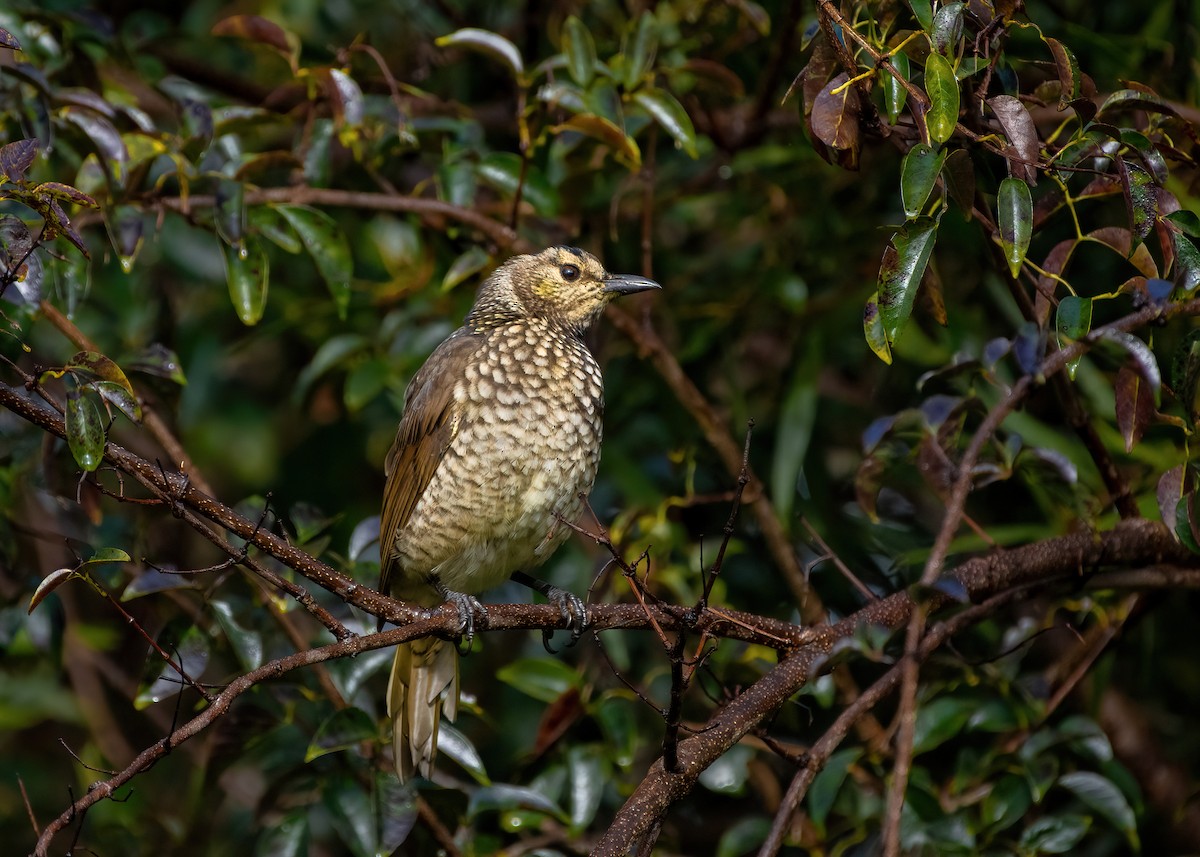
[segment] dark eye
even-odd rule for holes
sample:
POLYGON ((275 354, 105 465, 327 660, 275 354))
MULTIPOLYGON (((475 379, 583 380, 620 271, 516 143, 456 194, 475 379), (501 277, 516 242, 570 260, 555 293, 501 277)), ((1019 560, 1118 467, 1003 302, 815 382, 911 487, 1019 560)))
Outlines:
POLYGON ((575 281, 580 275, 580 269, 576 266, 572 264, 563 264, 560 268, 560 274, 563 278, 565 280, 569 282, 575 281))

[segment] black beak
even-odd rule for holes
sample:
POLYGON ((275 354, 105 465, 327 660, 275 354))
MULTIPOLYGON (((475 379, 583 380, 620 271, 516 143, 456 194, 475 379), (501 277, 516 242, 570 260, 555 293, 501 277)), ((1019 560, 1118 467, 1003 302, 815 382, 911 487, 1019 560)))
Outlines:
POLYGON ((661 285, 650 279, 635 275, 621 274, 610 274, 605 277, 604 284, 604 291, 620 296, 633 294, 652 289, 661 289, 661 285))

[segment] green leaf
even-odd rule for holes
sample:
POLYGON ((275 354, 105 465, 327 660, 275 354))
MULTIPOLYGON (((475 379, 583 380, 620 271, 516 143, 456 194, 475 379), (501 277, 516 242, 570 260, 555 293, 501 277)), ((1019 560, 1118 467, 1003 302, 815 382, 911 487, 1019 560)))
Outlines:
POLYGON ((1075 815, 1052 815, 1040 818, 1031 823, 1022 834, 1020 842, 1023 853, 1034 854, 1054 854, 1071 853, 1087 833, 1091 825, 1091 818, 1075 815))
POLYGON ((980 809, 981 819, 988 828, 997 831, 1006 829, 1022 819, 1032 804, 1032 799, 1028 785, 1023 777, 1010 774, 1002 777, 993 785, 982 802, 980 809))
POLYGON ((107 441, 104 422, 101 414, 93 400, 78 389, 69 389, 67 393, 65 424, 68 445, 75 461, 85 472, 94 472, 103 461, 103 452, 107 441))
POLYGON ((491 256, 481 247, 477 245, 472 245, 452 262, 442 281, 442 291, 448 291, 488 266, 491 261, 491 256))
POLYGON ((374 719, 360 708, 348 707, 335 712, 320 725, 306 751, 304 761, 308 763, 324 755, 352 748, 364 742, 378 740, 378 732, 374 719))
MULTIPOLYGON (((886 70, 883 74, 885 110, 888 116, 889 124, 895 125, 906 103, 908 92, 900 80, 886 70)), ((906 80, 910 80, 910 63, 907 55, 901 52, 890 57, 891 66, 906 80)))
POLYGON ((82 351, 74 355, 63 368, 73 374, 80 383, 91 387, 105 399, 122 411, 127 417, 136 422, 141 420, 141 408, 137 401, 136 395, 126 375, 116 363, 106 356, 96 352, 82 351))
POLYGON ((491 152, 476 167, 479 176, 486 182, 511 197, 520 189, 523 196, 541 216, 552 217, 558 213, 559 201, 557 192, 549 183, 539 169, 532 164, 528 165, 523 184, 521 180, 522 160, 518 154, 507 152, 491 152))
POLYGON ((798 367, 778 417, 778 430, 771 468, 773 492, 777 512, 782 520, 790 520, 797 491, 797 483, 812 436, 814 425, 820 410, 817 389, 817 369, 821 362, 810 347, 802 364, 798 367))
POLYGON ((572 831, 583 831, 592 823, 599 808, 604 791, 610 780, 610 766, 604 753, 595 745, 573 745, 568 751, 567 761, 568 779, 568 807, 572 831))
POLYGON ((323 777, 320 790, 322 801, 328 810, 328 816, 344 847, 348 847, 356 857, 377 857, 382 852, 379 848, 377 822, 374 801, 369 791, 370 783, 363 784, 348 773, 338 773, 337 775, 323 777))
POLYGON ((1189 419, 1195 423, 1200 415, 1200 330, 1191 330, 1177 347, 1173 356, 1171 373, 1172 385, 1177 399, 1183 407, 1189 419))
POLYGON ((478 789, 471 795, 467 809, 468 819, 473 819, 483 812, 519 809, 525 809, 543 813, 556 818, 565 824, 569 824, 569 818, 555 802, 534 789, 506 784, 494 784, 494 785, 478 789))
POLYGON ((315 263, 333 298, 340 319, 345 319, 349 305, 353 264, 349 242, 346 236, 334 219, 324 212, 308 206, 296 205, 280 205, 275 208, 287 221, 297 234, 315 263))
MULTIPOLYGON (((176 647, 159 641, 164 649, 171 657, 191 678, 199 680, 207 665, 209 657, 209 649, 207 637, 197 626, 191 626, 186 631, 176 647)), ((133 704, 137 710, 143 710, 151 705, 178 694, 184 686, 184 681, 177 670, 171 664, 163 663, 156 680, 140 688, 133 704)), ((154 652, 150 657, 159 658, 158 653, 154 652)))
POLYGON ((814 777, 807 798, 808 813, 811 820, 822 833, 825 829, 825 822, 846 779, 850 768, 861 756, 863 751, 861 748, 849 748, 837 751, 830 755, 821 771, 814 777))
POLYGON ((754 815, 744 817, 727 827, 722 834, 716 848, 715 857, 741 857, 759 848, 766 839, 771 829, 771 821, 763 816, 754 815))
POLYGON ((913 751, 915 755, 934 749, 957 735, 967 723, 975 708, 975 701, 962 697, 941 697, 919 707, 913 736, 913 751))
POLYGON ((934 15, 933 24, 930 34, 930 41, 934 51, 944 56, 952 56, 956 53, 963 30, 963 13, 965 4, 961 2, 950 2, 942 5, 934 15))
POLYGON ((998 224, 1001 244, 1013 278, 1018 277, 1028 249, 1032 232, 1033 210, 1032 201, 1028 185, 1020 179, 1009 177, 1001 182, 997 196, 998 224))
POLYGON ((369 359, 355 365, 347 377, 343 396, 347 409, 352 412, 358 412, 382 392, 391 374, 390 366, 383 359, 369 359))
POLYGON ((1061 88, 1058 109, 1063 110, 1073 101, 1080 97, 1082 76, 1079 64, 1073 52, 1065 45, 1055 39, 1043 36, 1044 41, 1050 49, 1054 59, 1061 88))
POLYGON ((640 84, 653 64, 658 43, 658 26, 654 15, 646 10, 639 18, 630 37, 623 48, 622 54, 624 62, 621 81, 626 91, 633 92, 640 84))
POLYGON ((892 361, 891 348, 883 323, 883 319, 879 307, 879 293, 875 292, 870 296, 864 308, 863 316, 864 336, 868 345, 875 354, 886 364, 890 365, 892 361))
POLYGON ((677 148, 681 148, 692 158, 698 158, 695 132, 692 122, 681 104, 671 95, 665 91, 654 87, 645 87, 634 94, 633 100, 647 112, 674 140, 677 148))
POLYGON ((958 83, 953 67, 944 56, 932 52, 927 58, 925 68, 925 87, 931 103, 925 118, 931 140, 939 144, 946 142, 953 134, 958 118, 960 103, 960 97, 958 83))
POLYGON ((214 207, 214 219, 217 233, 229 245, 239 245, 245 237, 247 218, 245 203, 245 186, 243 182, 224 178, 217 182, 214 207))
POLYGON ((735 744, 699 775, 699 781, 705 788, 718 793, 732 795, 744 794, 749 776, 749 764, 754 755, 754 750, 745 744, 735 744))
POLYGON ((926 144, 917 144, 905 155, 901 167, 901 197, 906 216, 911 219, 916 217, 920 214, 934 187, 947 155, 946 150, 936 151, 926 144))
POLYGON ((906 224, 894 233, 884 253, 879 272, 878 310, 888 344, 895 343, 910 315, 918 288, 925 271, 936 240, 938 220, 927 217, 919 217, 906 224))
POLYGON ((606 144, 620 156, 631 171, 639 169, 642 161, 639 147, 636 142, 618 126, 604 117, 590 113, 582 113, 573 116, 551 129, 554 133, 569 131, 583 134, 606 144))
POLYGON ((269 280, 269 260, 259 244, 250 237, 243 246, 224 246, 227 282, 232 303, 241 321, 248 326, 256 324, 261 318, 265 309, 269 280))
POLYGON ((501 668, 497 673, 497 678, 529 696, 544 702, 553 702, 569 689, 582 689, 583 682, 579 674, 572 668, 561 661, 547 658, 529 658, 515 661, 501 668))
POLYGON ((181 386, 186 386, 187 381, 178 356, 174 351, 159 343, 153 343, 138 353, 131 359, 124 361, 129 370, 141 372, 170 380, 181 386))
POLYGON ((480 754, 468 737, 444 719, 438 730, 437 747, 439 752, 456 763, 466 771, 481 785, 487 786, 492 783, 480 754))
POLYGON ((251 628, 247 628, 238 623, 235 617, 232 605, 226 599, 214 599, 210 602, 212 610, 244 670, 248 671, 259 668, 263 661, 263 644, 261 632, 251 628))
POLYGON ((1141 851, 1134 812, 1124 795, 1111 780, 1097 773, 1089 771, 1076 771, 1060 777, 1058 784, 1074 793, 1082 802, 1124 834, 1135 851, 1141 851))
POLYGON ((255 845, 254 857, 305 857, 310 854, 308 806, 291 811, 281 819, 263 828, 255 845))
MULTIPOLYGON (((1092 316, 1092 303, 1091 299, 1075 296, 1067 296, 1060 300, 1057 310, 1055 326, 1058 344, 1060 348, 1087 335, 1091 328, 1092 316)), ((1083 355, 1068 362, 1067 367, 1070 379, 1074 380, 1077 368, 1083 355)))
POLYGON ((524 65, 519 51, 513 43, 497 33, 477 28, 464 28, 438 38, 435 42, 438 47, 464 47, 482 53, 500 61, 516 79, 521 80, 524 74, 524 65))
POLYGON ((1118 156, 1117 163, 1120 172, 1132 234, 1139 240, 1144 240, 1153 228, 1158 216, 1158 197, 1153 178, 1145 169, 1118 156))
POLYGON ((590 32, 577 16, 571 14, 564 23, 562 33, 562 47, 567 60, 568 71, 573 81, 585 88, 593 79, 597 60, 595 45, 590 32))
POLYGON ((932 30, 933 24, 933 15, 932 0, 908 0, 908 4, 912 10, 914 15, 922 29, 928 33, 932 30))

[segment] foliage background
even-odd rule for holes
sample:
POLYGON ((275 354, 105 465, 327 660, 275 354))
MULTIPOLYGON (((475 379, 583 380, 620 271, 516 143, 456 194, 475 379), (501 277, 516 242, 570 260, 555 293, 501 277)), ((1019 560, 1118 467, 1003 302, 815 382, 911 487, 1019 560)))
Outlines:
MULTIPOLYGON (((914 313, 881 361, 864 340, 863 315, 892 232, 906 220, 900 174, 912 134, 856 142, 851 171, 822 160, 806 126, 804 84, 784 99, 820 41, 816 5, 804 3, 182 3, 16 3, 0 19, 24 50, 0 52, 1 142, 42 141, 28 178, 74 186, 100 204, 69 210, 89 260, 65 239, 46 243, 31 281, 118 365, 172 427, 210 493, 256 517, 266 501, 294 542, 373 586, 375 547, 363 548, 408 377, 468 310, 478 278, 513 251, 492 232, 434 210, 389 210, 382 197, 438 198, 516 228, 527 247, 570 241, 597 252, 611 270, 653 274, 665 290, 625 307, 627 324, 596 333, 608 394, 606 445, 592 507, 631 560, 650 547, 652 590, 671 603, 695 603, 729 515, 735 479, 701 423, 627 333, 649 322, 720 420, 715 432, 739 443, 754 420, 750 459, 819 599, 834 619, 858 610, 864 598, 828 558, 834 555, 878 595, 919 580, 950 485, 909 421, 935 390, 957 397, 953 416, 927 417, 951 458, 979 424, 979 412, 1027 367, 1010 357, 993 376, 920 380, 1001 336, 1020 343, 1034 275, 1014 283, 986 226, 949 208, 914 313), (492 55, 436 40, 465 26, 505 35, 524 58, 521 74, 492 55), (584 29, 611 74, 569 67, 584 29), (301 185, 331 192, 311 199, 285 189, 301 185)), ((442 766, 447 788, 422 790, 428 813, 391 785, 377 751, 386 651, 329 664, 328 676, 355 715, 340 714, 317 676, 303 671, 258 688, 211 731, 166 756, 125 795, 90 812, 80 842, 97 853, 378 853, 414 829, 402 853, 433 853, 441 821, 463 853, 584 853, 661 750, 662 718, 616 679, 612 664, 663 706, 670 692, 670 662, 649 632, 603 634, 611 666, 590 641, 552 660, 532 634, 486 635, 462 669, 471 703, 442 766)), ((1200 756, 1191 714, 1200 708, 1191 591, 1129 596, 1080 590, 1027 600, 981 624, 923 669, 915 760, 902 830, 906 849, 931 853, 1124 853, 1200 846, 1193 795, 1200 756), (1077 674, 1076 645, 1101 639, 1077 674)), ((118 503, 83 484, 68 448, 6 413, 0 417, 0 502, 5 510, 0 589, 0 842, 33 843, 24 800, 42 825, 96 780, 60 742, 92 766, 117 769, 197 708, 197 694, 152 688, 163 664, 92 588, 72 582, 25 615, 42 577, 116 547, 131 560, 92 567, 98 582, 116 594, 149 635, 207 658, 204 679, 215 684, 296 646, 270 617, 261 589, 229 569, 167 579, 155 569, 205 569, 225 557, 166 511, 118 503)), ((1113 524, 1112 493, 1051 384, 1034 393, 987 456, 999 478, 973 499, 953 556, 1113 524)), ((662 829, 662 853, 735 855, 759 847, 800 753, 837 714, 834 682, 822 677, 711 768, 662 829)), ((1188 2, 1087 3, 1064 0, 1001 10, 1069 46, 1102 98, 1134 79, 1195 120, 1199 14, 1188 2)), ((830 761, 789 830, 787 853, 870 853, 877 846, 892 763, 888 703, 830 761)), ((1072 386, 1143 515, 1157 519, 1159 477, 1187 461, 1192 402, 1166 395, 1167 422, 1135 417, 1140 439, 1129 452, 1115 411, 1120 352, 1082 360, 1072 386)), ((802 609, 755 516, 743 510, 711 602, 793 621, 802 609)), ((720 697, 754 681, 776 661, 767 647, 724 642, 685 699, 684 722, 702 724, 720 697)), ((30 301, 15 300, 0 350, 28 373, 68 365, 79 348, 30 301)), ((1069 278, 1103 321, 1129 313, 1135 268, 1105 247, 1082 247, 1069 278)), ((1031 27, 1009 26, 994 90, 1029 94, 1056 77, 1051 54, 1031 27)), ((1167 187, 1185 211, 1197 207, 1189 137, 1154 113, 1130 118, 1171 160, 1167 187)), ((583 593, 607 562, 604 551, 580 538, 543 569, 546 578, 583 593)), ((903 641, 865 632, 837 670, 865 686, 902 652, 903 641)), ((972 151, 981 206, 989 211, 1010 163, 959 135, 947 145, 972 151)), ((845 4, 872 37, 915 26, 907 4, 845 4)), ((144 431, 118 415, 110 439, 170 468, 172 458, 144 431)), ((1041 263, 1072 228, 1063 215, 1037 223, 1028 257, 1041 263)), ((1086 228, 1129 225, 1119 193, 1087 203, 1086 228)), ((1186 319, 1147 336, 1163 364, 1191 342, 1186 319)), ((374 618, 321 596, 358 633, 373 631, 374 618)), ((1043 137, 1068 115, 1026 99, 1043 137)), ((284 599, 302 643, 330 638, 284 599)), ((11 173, 3 211, 35 223, 11 173)), ((596 590, 598 600, 628 599, 626 582, 610 576, 596 590)), ((969 47, 981 26, 973 3, 954 44, 969 47)), ((1189 293, 1185 264, 1160 269, 1189 293)), ((504 588, 487 600, 526 601, 523 590, 504 588)))

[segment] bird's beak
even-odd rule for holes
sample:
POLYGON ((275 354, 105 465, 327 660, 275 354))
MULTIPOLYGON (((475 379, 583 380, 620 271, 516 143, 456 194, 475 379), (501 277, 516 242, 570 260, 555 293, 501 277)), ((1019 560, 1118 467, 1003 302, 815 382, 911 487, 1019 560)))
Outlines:
POLYGON ((652 289, 661 289, 660 284, 647 278, 635 275, 623 274, 611 274, 604 277, 604 291, 618 296, 633 294, 652 289))

